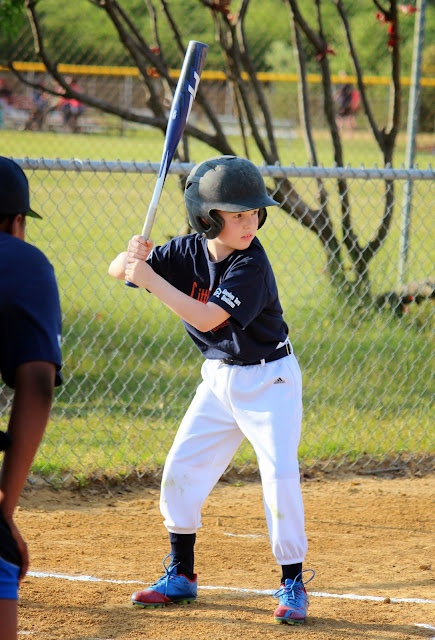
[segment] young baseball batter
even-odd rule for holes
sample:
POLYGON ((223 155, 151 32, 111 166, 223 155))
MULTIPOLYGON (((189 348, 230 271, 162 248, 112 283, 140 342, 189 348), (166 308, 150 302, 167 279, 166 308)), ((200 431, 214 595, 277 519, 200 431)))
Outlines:
POLYGON ((201 510, 205 500, 227 467, 245 436, 255 449, 261 476, 266 516, 273 554, 282 570, 281 588, 275 594, 280 600, 274 615, 275 621, 292 624, 304 622, 309 601, 304 586, 302 565, 307 549, 297 452, 300 435, 302 410, 301 373, 289 340, 272 268, 256 233, 266 220, 266 206, 279 204, 268 196, 262 176, 254 164, 243 158, 224 156, 201 162, 193 169, 186 182, 185 199, 190 224, 197 233, 175 238, 164 245, 152 248, 152 243, 136 235, 130 241, 128 251, 121 254, 110 265, 109 274, 147 289, 180 317, 189 335, 205 358, 201 371, 202 381, 177 433, 166 461, 162 480, 160 506, 171 544, 171 561, 162 578, 145 590, 132 594, 133 603, 144 607, 193 602, 197 596, 197 577, 194 571, 194 547, 197 530, 201 527, 201 510))

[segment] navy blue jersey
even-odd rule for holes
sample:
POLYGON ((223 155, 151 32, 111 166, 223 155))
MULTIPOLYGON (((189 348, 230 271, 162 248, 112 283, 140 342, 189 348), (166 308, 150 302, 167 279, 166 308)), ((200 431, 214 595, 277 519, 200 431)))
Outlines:
POLYGON ((259 240, 255 238, 248 249, 235 251, 221 262, 212 262, 209 258, 206 239, 197 234, 175 238, 162 246, 155 247, 147 259, 153 270, 178 289, 193 298, 205 303, 209 301, 221 307, 230 314, 230 318, 209 332, 201 332, 183 321, 188 334, 204 356, 210 359, 230 358, 240 362, 255 362, 270 355, 280 342, 287 340, 288 328, 284 321, 275 278, 268 258, 259 240))
POLYGON ((18 366, 27 362, 38 361, 53 362, 56 367, 56 387, 62 383, 60 371, 61 363, 60 341, 61 335, 61 314, 58 290, 53 267, 43 253, 33 245, 0 231, 0 373, 5 383, 13 388, 15 384, 15 373, 18 366))

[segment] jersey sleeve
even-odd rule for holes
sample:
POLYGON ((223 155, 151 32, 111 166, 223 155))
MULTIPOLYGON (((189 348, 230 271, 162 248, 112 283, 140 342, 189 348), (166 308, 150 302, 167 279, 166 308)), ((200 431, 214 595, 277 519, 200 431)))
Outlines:
POLYGON ((208 301, 216 304, 229 313, 235 322, 236 322, 244 329, 262 312, 267 303, 269 294, 264 275, 258 265, 252 261, 245 262, 231 268, 228 273, 224 275, 219 285, 210 297, 208 301))
POLYGON ((17 367, 28 362, 41 361, 54 363, 56 370, 55 386, 59 386, 62 382, 61 371, 62 364, 60 347, 61 335, 61 313, 58 289, 53 267, 42 253, 40 258, 32 263, 32 269, 16 283, 7 303, 2 306, 0 349, 1 353, 0 362, 0 369, 3 380, 10 388, 15 386, 15 374, 17 367))
POLYGON ((165 279, 169 280, 170 267, 171 251, 171 243, 167 243, 161 246, 160 245, 153 247, 151 252, 146 261, 152 268, 156 273, 165 279))

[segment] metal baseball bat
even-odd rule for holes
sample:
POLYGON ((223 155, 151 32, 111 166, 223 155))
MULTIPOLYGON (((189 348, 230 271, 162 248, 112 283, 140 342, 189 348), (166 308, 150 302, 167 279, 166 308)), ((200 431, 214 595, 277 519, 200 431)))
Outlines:
MULTIPOLYGON (((189 116, 198 87, 209 45, 191 40, 188 45, 172 103, 169 115, 164 144, 163 152, 158 175, 154 190, 148 209, 141 235, 147 240, 149 239, 162 191, 168 171, 189 116)), ((138 288, 134 283, 125 282, 127 286, 138 288)))

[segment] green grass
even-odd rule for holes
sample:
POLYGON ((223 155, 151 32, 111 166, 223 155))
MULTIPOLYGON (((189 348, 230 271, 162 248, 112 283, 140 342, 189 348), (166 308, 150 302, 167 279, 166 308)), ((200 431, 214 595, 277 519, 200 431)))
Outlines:
MULTIPOLYGON (((181 418, 198 383, 201 358, 188 340, 179 321, 154 298, 143 291, 132 290, 106 276, 108 264, 140 228, 154 184, 154 176, 29 172, 34 207, 44 214, 44 222, 29 221, 28 239, 45 251, 56 268, 64 318, 64 386, 57 390, 52 418, 33 469, 50 478, 73 478, 80 483, 95 475, 115 476, 160 469, 181 418)), ((325 274, 325 260, 318 239, 282 211, 270 209, 267 223, 260 234, 276 273, 286 320, 304 377, 304 427, 300 450, 302 463, 309 465, 330 459, 356 459, 367 454, 379 459, 394 455, 425 454, 434 449, 431 418, 433 388, 433 305, 429 302, 411 308, 411 313, 400 319, 388 312, 355 309, 332 289, 325 274)), ((134 138, 64 135, 1 131, 2 153, 19 157, 73 157, 160 161, 161 135, 148 131, 134 138)), ((433 274, 433 194, 428 181, 415 184, 409 268, 410 278, 425 278, 433 274)), ((374 294, 396 286, 403 182, 396 183, 397 204, 390 236, 370 267, 374 294)), ((360 236, 366 241, 376 228, 382 214, 382 182, 350 181, 353 217, 360 236)), ((156 244, 183 230, 185 211, 177 176, 168 176, 153 233, 156 244)), ((381 161, 374 145, 363 136, 346 142, 347 160, 354 166, 381 161)), ((284 163, 306 164, 302 140, 288 141, 283 151, 284 163)), ((315 206, 316 188, 313 180, 295 180, 295 184, 307 202, 315 206)), ((253 465, 253 451, 246 443, 235 456, 234 465, 240 470, 253 465)), ((337 221, 339 203, 334 181, 326 181, 332 218, 337 221)), ((323 164, 331 164, 329 142, 321 131, 318 135, 323 164)), ((191 155, 195 162, 215 153, 192 142, 191 155)), ((401 138, 397 165, 404 148, 401 138)))
MULTIPOLYGON (((103 158, 107 160, 142 161, 160 162, 164 137, 161 132, 145 128, 140 131, 127 131, 126 136, 97 134, 93 135, 40 132, 28 132, 0 130, 0 143, 3 155, 16 157, 47 158, 76 158, 98 160, 103 158)), ((362 131, 350 138, 346 136, 342 139, 345 163, 357 168, 362 164, 369 167, 376 163, 382 167, 382 158, 377 146, 368 132, 362 131)), ((305 166, 308 158, 305 148, 302 135, 296 131, 297 138, 277 140, 282 164, 287 165, 293 163, 297 166, 305 166)), ((326 166, 332 166, 333 162, 332 148, 327 131, 314 131, 314 138, 320 163, 326 166)), ((430 148, 434 143, 432 135, 420 134, 417 140, 416 162, 423 169, 434 160, 430 148)), ((191 158, 196 161, 220 154, 215 150, 198 141, 192 140, 189 144, 191 158)), ((401 132, 397 141, 394 165, 398 166, 405 161, 406 134, 401 132)), ((252 140, 249 144, 249 151, 254 162, 264 163, 252 140)), ((230 141, 237 153, 244 155, 242 144, 237 137, 230 137, 230 141)))

